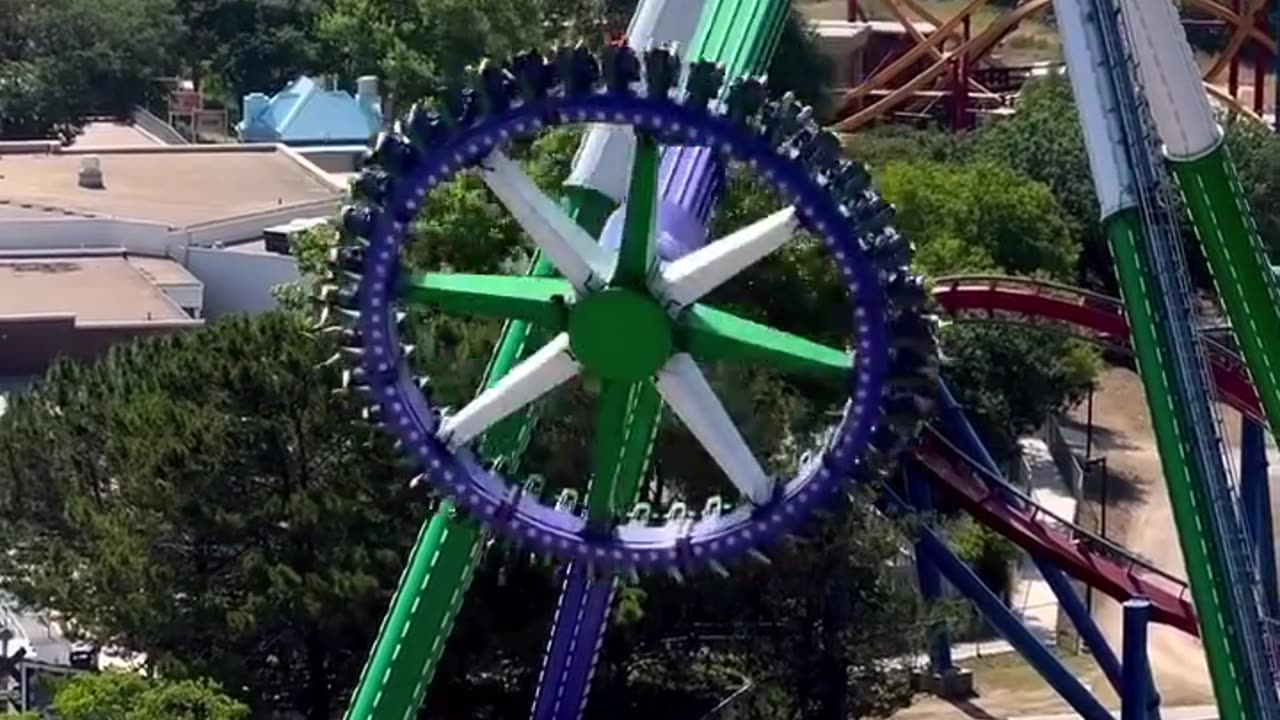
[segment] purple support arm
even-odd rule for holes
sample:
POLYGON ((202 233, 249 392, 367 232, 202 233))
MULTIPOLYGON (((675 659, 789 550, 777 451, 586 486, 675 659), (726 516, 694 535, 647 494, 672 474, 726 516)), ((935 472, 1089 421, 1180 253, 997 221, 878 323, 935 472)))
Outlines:
POLYGON ((577 637, 584 597, 587 587, 587 574, 578 562, 574 562, 564 568, 565 576, 559 601, 553 621, 551 637, 544 658, 544 663, 535 696, 531 717, 535 720, 549 720, 560 716, 557 712, 565 685, 565 673, 570 664, 569 657, 577 637))
MULTIPOLYGON (((679 146, 667 148, 664 152, 659 177, 661 193, 658 215, 658 254, 661 259, 669 262, 702 247, 706 242, 707 227, 713 207, 724 184, 724 166, 708 147, 679 146)), ((611 215, 603 231, 601 241, 607 247, 618 249, 625 210, 625 204, 611 215)))

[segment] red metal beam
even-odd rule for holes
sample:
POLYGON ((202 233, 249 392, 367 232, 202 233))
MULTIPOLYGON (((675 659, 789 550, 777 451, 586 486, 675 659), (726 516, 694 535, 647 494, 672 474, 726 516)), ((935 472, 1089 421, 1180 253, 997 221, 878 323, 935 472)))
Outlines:
MULTIPOLYGON (((1013 278, 956 278, 937 282, 933 296, 945 313, 957 317, 960 313, 999 312, 1022 317, 1029 323, 1043 318, 1086 331, 1081 337, 1130 352, 1129 329, 1122 305, 1119 300, 1053 284, 1013 278)), ((1210 348, 1211 374, 1220 400, 1252 419, 1265 422, 1260 400, 1247 375, 1239 358, 1220 345, 1212 344, 1210 348)))
POLYGON ((1130 559, 1107 553, 1106 549, 1051 525, 1051 518, 1037 519, 1035 507, 1017 508, 981 479, 966 460, 931 433, 915 451, 915 459, 927 468, 947 494, 978 520, 1011 540, 1034 556, 1051 563, 1073 577, 1122 602, 1135 597, 1146 597, 1152 601, 1152 618, 1194 636, 1198 635, 1195 613, 1184 583, 1136 564, 1130 559))

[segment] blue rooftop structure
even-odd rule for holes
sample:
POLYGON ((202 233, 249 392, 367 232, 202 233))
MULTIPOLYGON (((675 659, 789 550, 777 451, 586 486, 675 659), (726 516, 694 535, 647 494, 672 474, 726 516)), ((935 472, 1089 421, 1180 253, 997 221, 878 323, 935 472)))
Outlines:
POLYGON ((277 142, 294 145, 341 144, 364 144, 383 127, 383 120, 377 78, 369 76, 358 78, 356 95, 336 88, 331 80, 325 83, 306 76, 301 76, 271 98, 262 93, 251 93, 243 97, 242 119, 235 128, 243 142, 277 142))

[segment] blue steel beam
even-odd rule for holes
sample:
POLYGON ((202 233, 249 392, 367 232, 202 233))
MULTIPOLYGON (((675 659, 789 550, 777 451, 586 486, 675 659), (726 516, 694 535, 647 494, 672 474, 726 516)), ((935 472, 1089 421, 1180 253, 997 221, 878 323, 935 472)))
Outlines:
MULTIPOLYGON (((914 550, 917 579, 921 594, 927 603, 931 605, 942 597, 942 578, 937 568, 930 560, 927 554, 917 540, 914 550)), ((939 622, 932 625, 929 630, 929 668, 932 673, 941 674, 953 668, 950 639, 944 622, 939 622)), ((933 511, 932 493, 930 485, 919 471, 913 468, 904 468, 903 473, 905 478, 909 500, 918 512, 928 513, 933 511)))
MULTIPOLYGON (((1032 557, 1037 567, 1057 598, 1060 605, 1093 655, 1095 660, 1114 689, 1119 693, 1121 689, 1121 666, 1119 660, 1065 574, 1057 568, 1032 557)), ((940 414, 947 437, 991 475, 1003 478, 1002 474, 984 445, 980 440, 944 381, 939 382, 940 414)), ((1017 498, 1011 493, 1005 495, 1007 502, 1018 502, 1017 498)))
POLYGON ((1240 501, 1252 542, 1261 585, 1263 589, 1266 616, 1273 618, 1280 616, 1280 600, 1278 596, 1277 577, 1269 480, 1269 472, 1266 448, 1266 432, 1263 426, 1246 418, 1242 418, 1241 434, 1240 483, 1240 501))
MULTIPOLYGON (((974 604, 987 620, 1084 720, 1114 720, 1103 706, 1061 662, 981 580, 978 576, 955 555, 931 528, 919 527, 917 539, 918 546, 946 579, 974 604)), ((879 505, 887 514, 898 515, 904 511, 910 512, 911 508, 886 490, 881 496, 879 505)))
POLYGON ((1151 602, 1145 599, 1131 599, 1123 604, 1123 636, 1122 649, 1124 666, 1121 696, 1121 720, 1146 720, 1148 714, 1150 669, 1147 652, 1147 633, 1151 602))

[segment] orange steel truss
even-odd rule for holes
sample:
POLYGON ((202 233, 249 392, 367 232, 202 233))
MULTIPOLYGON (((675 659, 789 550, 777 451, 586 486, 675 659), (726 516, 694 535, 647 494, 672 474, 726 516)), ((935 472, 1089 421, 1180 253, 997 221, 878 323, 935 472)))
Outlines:
MULTIPOLYGON (((878 119, 953 95, 957 87, 967 100, 990 101, 1001 97, 970 77, 970 70, 981 67, 989 54, 1023 22, 1052 8, 1052 0, 1023 0, 994 19, 980 32, 969 36, 968 30, 976 12, 986 10, 987 0, 967 0, 961 8, 945 19, 916 0, 879 0, 895 21, 899 22, 911 47, 873 72, 862 83, 849 89, 840 100, 832 129, 850 133, 878 119), (921 33, 919 24, 933 28, 921 33)), ((1226 25, 1231 30, 1225 48, 1202 75, 1209 94, 1237 113, 1260 120, 1266 74, 1270 71, 1277 45, 1268 16, 1268 0, 1183 0, 1184 10, 1226 25), (1239 64, 1250 51, 1255 65, 1255 97, 1252 108, 1237 97, 1239 64), (1221 86, 1224 71, 1230 73, 1229 87, 1221 86)))

